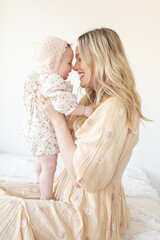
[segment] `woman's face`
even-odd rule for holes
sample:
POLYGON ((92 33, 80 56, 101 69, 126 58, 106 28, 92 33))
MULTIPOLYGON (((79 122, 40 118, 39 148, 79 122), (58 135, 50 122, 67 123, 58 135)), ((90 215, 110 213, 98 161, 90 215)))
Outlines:
POLYGON ((88 84, 88 80, 90 76, 90 70, 89 68, 84 61, 82 61, 79 50, 79 47, 77 43, 76 50, 76 62, 74 67, 73 68, 74 70, 78 72, 80 79, 80 85, 82 88, 87 87, 93 89, 94 89, 94 78, 92 75, 90 81, 88 84))

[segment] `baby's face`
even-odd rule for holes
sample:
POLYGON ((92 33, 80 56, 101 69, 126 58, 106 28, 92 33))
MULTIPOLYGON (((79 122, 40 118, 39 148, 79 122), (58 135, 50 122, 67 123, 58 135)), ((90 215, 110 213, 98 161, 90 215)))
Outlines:
POLYGON ((67 79, 69 74, 72 70, 73 66, 72 67, 73 55, 73 51, 71 47, 66 47, 66 49, 64 53, 60 64, 59 71, 59 75, 65 80, 67 79))

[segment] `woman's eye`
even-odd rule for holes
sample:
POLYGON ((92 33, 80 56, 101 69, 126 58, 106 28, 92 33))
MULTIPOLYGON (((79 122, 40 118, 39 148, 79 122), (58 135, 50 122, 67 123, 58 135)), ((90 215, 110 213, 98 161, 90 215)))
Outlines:
POLYGON ((81 62, 81 59, 79 57, 78 61, 81 62))

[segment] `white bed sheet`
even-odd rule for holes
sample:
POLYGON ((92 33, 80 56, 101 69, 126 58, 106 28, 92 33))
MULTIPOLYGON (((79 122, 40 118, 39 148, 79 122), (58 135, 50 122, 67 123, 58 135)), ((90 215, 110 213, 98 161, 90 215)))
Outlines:
MULTIPOLYGON (((123 184, 131 216, 131 221, 127 230, 124 235, 122 240, 160 240, 160 200, 158 195, 156 191, 152 186, 150 181, 146 175, 144 171, 136 167, 127 167, 123 177, 123 184)), ((8 154, 0 154, 0 179, 12 181, 31 182, 35 182, 36 180, 34 170, 34 158, 8 154)), ((58 162, 55 177, 64 169, 64 166, 61 158, 59 155, 58 162)))

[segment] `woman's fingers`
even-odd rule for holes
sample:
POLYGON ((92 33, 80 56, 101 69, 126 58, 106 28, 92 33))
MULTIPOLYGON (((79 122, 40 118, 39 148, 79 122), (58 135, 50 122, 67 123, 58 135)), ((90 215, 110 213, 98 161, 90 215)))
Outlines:
POLYGON ((36 91, 38 100, 42 101, 40 102, 44 104, 46 99, 40 92, 38 88, 36 91))

